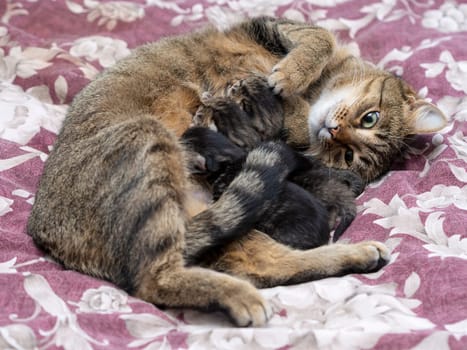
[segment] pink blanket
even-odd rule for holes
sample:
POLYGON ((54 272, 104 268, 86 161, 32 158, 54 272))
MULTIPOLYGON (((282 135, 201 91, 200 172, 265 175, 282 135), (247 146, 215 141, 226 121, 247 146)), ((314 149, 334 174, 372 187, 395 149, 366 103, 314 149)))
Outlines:
POLYGON ((96 1, 92 0, 2 0, 0 7, 0 349, 121 349, 361 349, 467 349, 467 124, 467 5, 455 1, 301 0, 207 0, 199 2, 183 0, 96 1), (422 136, 408 156, 398 162, 384 179, 368 187, 358 200, 359 215, 341 239, 354 242, 370 238, 385 242, 393 252, 390 264, 378 273, 329 279, 293 286, 273 288, 261 291, 274 307, 275 315, 266 327, 242 329, 233 327, 221 315, 175 310, 162 311, 150 304, 129 296, 111 284, 63 268, 40 252, 26 233, 26 222, 43 167, 72 97, 99 71, 113 64, 135 46, 167 35, 191 31, 208 22, 224 27, 242 16, 275 15, 315 22, 336 31, 343 40, 351 41, 364 57, 410 81, 421 94, 434 101, 451 119, 450 125, 439 134, 422 136))

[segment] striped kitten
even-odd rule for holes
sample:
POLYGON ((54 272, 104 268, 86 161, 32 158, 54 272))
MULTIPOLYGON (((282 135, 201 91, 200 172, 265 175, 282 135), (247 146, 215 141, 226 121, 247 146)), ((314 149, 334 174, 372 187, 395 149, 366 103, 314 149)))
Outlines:
POLYGON ((435 107, 419 99, 405 82, 358 60, 337 44, 332 34, 322 28, 286 20, 258 18, 246 21, 224 32, 210 28, 184 36, 169 38, 137 48, 133 54, 101 74, 77 95, 70 107, 54 148, 46 162, 28 224, 28 231, 37 244, 66 267, 113 282, 133 295, 160 306, 223 311, 236 325, 264 325, 271 315, 271 308, 255 288, 302 282, 346 273, 374 271, 386 263, 390 257, 384 244, 371 241, 354 244, 335 244, 302 251, 294 250, 253 229, 286 184, 286 178, 301 164, 289 147, 273 142, 257 144, 268 139, 278 125, 267 120, 250 120, 241 113, 233 113, 237 118, 224 114, 210 121, 206 117, 202 122, 218 128, 232 140, 250 150, 242 170, 214 204, 199 195, 202 184, 194 182, 187 169, 189 153, 178 139, 190 126, 196 113, 204 104, 201 92, 208 90, 213 97, 222 95, 233 84, 252 75, 267 75, 269 87, 280 97, 284 117, 279 126, 288 129, 288 142, 293 146, 308 147, 310 151, 329 165, 356 171, 369 181, 387 169, 392 159, 398 155, 408 134, 436 131, 445 125, 445 119, 435 107))

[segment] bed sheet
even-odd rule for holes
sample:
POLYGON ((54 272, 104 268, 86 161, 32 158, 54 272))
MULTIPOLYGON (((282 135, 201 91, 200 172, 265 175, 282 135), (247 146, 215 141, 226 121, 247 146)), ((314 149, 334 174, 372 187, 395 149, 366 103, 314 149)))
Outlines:
POLYGON ((7 349, 336 349, 467 349, 467 125, 467 3, 453 1, 273 0, 210 0, 200 1, 178 0, 103 1, 87 0, 3 0, 0 6, 0 349, 7 349), (405 158, 399 160, 384 178, 370 185, 358 199, 358 217, 341 239, 351 242, 373 239, 385 242, 391 251, 391 262, 378 273, 333 278, 292 286, 261 290, 274 308, 274 315, 267 326, 260 328, 235 328, 220 315, 176 310, 163 310, 130 296, 112 284, 64 269, 37 249, 26 232, 26 224, 42 169, 73 96, 101 70, 112 65, 137 45, 169 35, 189 32, 207 23, 223 27, 250 15, 280 16, 313 22, 333 30, 369 60, 405 78, 425 97, 437 104, 450 118, 449 126, 437 134, 420 136, 405 158))

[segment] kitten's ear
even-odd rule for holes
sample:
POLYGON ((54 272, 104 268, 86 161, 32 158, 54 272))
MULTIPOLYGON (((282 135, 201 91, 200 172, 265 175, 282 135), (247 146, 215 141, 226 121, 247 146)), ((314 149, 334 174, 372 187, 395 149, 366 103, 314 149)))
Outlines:
POLYGON ((440 130, 444 128, 448 123, 448 119, 445 115, 439 108, 432 104, 422 99, 414 99, 413 101, 409 101, 410 105, 410 113, 409 117, 411 132, 413 134, 419 134, 432 133, 440 130))

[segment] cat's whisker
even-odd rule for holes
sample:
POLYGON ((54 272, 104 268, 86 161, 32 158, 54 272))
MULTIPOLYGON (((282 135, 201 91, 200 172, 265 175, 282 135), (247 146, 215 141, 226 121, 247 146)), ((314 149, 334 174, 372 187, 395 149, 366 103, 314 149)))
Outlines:
POLYGON ((355 106, 356 103, 359 102, 359 97, 357 96, 356 95, 352 101, 351 101, 349 105, 349 109, 350 109, 355 106))

